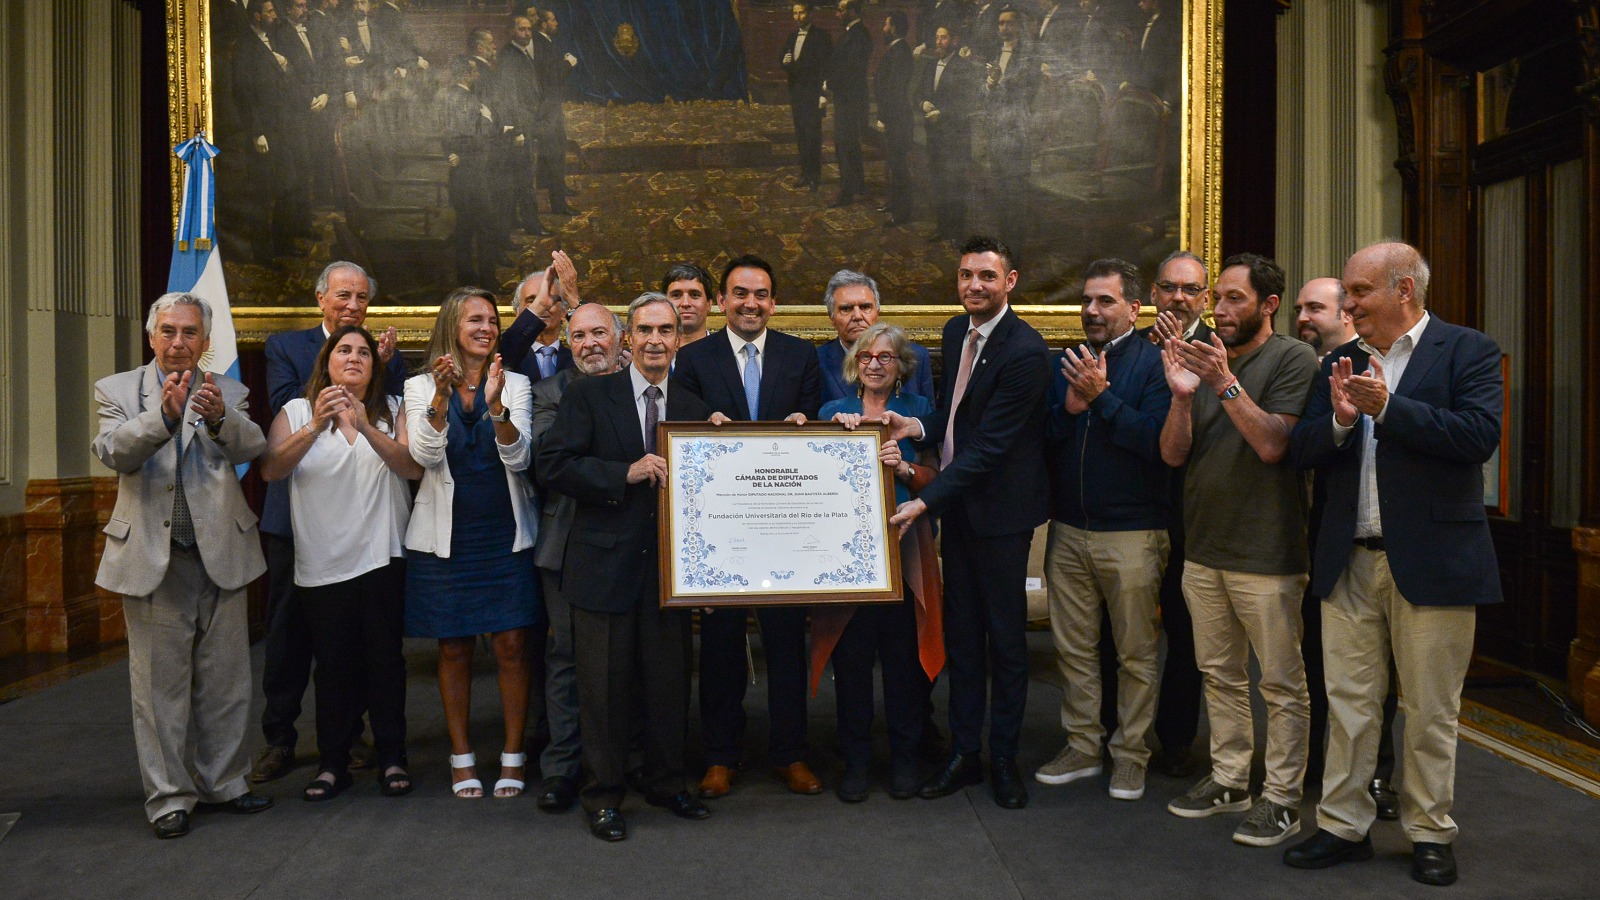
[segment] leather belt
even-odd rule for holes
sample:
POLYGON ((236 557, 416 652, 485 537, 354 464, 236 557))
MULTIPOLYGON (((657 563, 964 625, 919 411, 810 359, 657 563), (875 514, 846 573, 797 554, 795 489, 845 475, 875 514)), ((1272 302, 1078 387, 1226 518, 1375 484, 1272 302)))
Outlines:
POLYGON ((1362 547, 1370 551, 1379 552, 1385 552, 1384 541, 1383 537, 1381 536, 1359 537, 1355 538, 1353 542, 1355 546, 1362 547))

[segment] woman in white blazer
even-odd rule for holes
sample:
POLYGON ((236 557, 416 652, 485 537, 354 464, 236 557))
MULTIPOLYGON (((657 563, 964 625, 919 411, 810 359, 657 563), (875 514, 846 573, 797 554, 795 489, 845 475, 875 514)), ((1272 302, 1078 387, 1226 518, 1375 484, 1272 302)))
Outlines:
POLYGON ((529 380, 517 373, 504 371, 497 351, 500 328, 494 294, 478 288, 459 288, 441 305, 427 352, 428 369, 406 382, 405 402, 410 454, 425 469, 406 534, 407 560, 406 635, 438 639, 440 688, 451 744, 452 792, 466 799, 484 796, 469 735, 472 655, 478 634, 490 634, 498 665, 505 734, 500 777, 492 792, 498 797, 514 797, 523 793, 526 756, 522 746, 530 691, 529 633, 542 642, 545 617, 532 556, 539 512, 531 483, 521 474, 531 463, 531 405, 529 380))

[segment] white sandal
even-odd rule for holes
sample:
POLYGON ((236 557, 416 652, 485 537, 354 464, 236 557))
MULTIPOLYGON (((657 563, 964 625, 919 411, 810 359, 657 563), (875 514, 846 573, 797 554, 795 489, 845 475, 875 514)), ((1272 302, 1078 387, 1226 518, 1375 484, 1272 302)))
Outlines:
MULTIPOLYGON (((466 799, 474 799, 483 797, 483 786, 481 781, 474 777, 453 783, 451 787, 452 793, 459 798, 466 799), (477 793, 462 793, 476 789, 477 793)), ((453 769, 466 769, 475 768, 476 761, 474 752, 470 752, 463 754, 450 754, 449 763, 453 769)))
MULTIPOLYGON (((525 780, 502 777, 494 785, 493 793, 496 798, 506 799, 518 797, 525 791, 525 780), (502 794, 503 789, 511 791, 502 794)), ((515 754, 502 752, 500 758, 502 769, 515 767, 521 768, 526 766, 527 754, 523 751, 515 754)))

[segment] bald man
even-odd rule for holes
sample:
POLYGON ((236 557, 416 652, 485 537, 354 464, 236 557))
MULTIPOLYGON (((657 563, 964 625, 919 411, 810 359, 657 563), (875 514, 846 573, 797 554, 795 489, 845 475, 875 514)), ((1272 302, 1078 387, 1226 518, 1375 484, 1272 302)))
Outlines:
POLYGON ((1344 291, 1338 279, 1329 277, 1311 279, 1302 287, 1294 303, 1296 331, 1301 340, 1309 344, 1320 358, 1356 338, 1350 314, 1343 309, 1344 291))

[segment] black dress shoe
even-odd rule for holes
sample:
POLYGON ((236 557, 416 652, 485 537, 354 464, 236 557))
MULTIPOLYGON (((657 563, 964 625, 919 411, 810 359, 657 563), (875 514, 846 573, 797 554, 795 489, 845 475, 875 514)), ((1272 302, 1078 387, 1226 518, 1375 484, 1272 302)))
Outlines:
POLYGON ((1327 868, 1343 862, 1371 860, 1374 854, 1370 836, 1365 836, 1359 841, 1352 841, 1341 838, 1320 828, 1312 837, 1286 850, 1283 856, 1284 862, 1291 867, 1303 869, 1316 869, 1327 868))
POLYGON ((1457 880, 1458 874, 1451 844, 1418 842, 1414 844, 1411 877, 1418 882, 1430 885, 1443 886, 1451 885, 1457 880))
POLYGON ((1398 820, 1399 814, 1399 797, 1386 779, 1377 778, 1372 781, 1368 789, 1376 804, 1376 817, 1381 820, 1390 821, 1398 820))
POLYGON ((888 792, 891 798, 899 800, 910 799, 916 795, 918 787, 918 769, 916 761, 908 759, 891 762, 891 771, 888 788, 888 792))
POLYGON ((609 842, 616 842, 626 839, 626 824, 619 809, 615 808, 602 808, 589 813, 589 828, 593 836, 609 842))
POLYGON ((993 760, 991 768, 991 787, 995 804, 1006 809, 1022 809, 1028 804, 1028 794, 1014 759, 998 757, 993 760))
POLYGON ((686 790, 661 799, 651 799, 647 801, 650 805, 665 808, 677 817, 692 820, 704 819, 710 816, 711 812, 707 806, 686 790))
POLYGON ((569 810, 576 800, 578 791, 577 785, 572 779, 562 776, 555 776, 543 780, 536 802, 537 807, 541 810, 550 813, 560 813, 569 810))
POLYGON ((983 777, 981 757, 978 752, 964 754, 958 753, 952 756, 946 767, 931 779, 922 785, 918 792, 919 796, 925 799, 935 799, 950 795, 967 786, 982 783, 983 777))
POLYGON ((274 803, 272 798, 248 792, 216 806, 225 811, 237 814, 252 814, 264 811, 272 807, 274 803))
POLYGON ((836 788, 836 792, 840 800, 847 803, 860 803, 868 799, 870 784, 869 774, 867 766, 863 765, 847 765, 839 783, 836 788))
POLYGON ((155 835, 160 839, 167 839, 180 837, 190 833, 189 812, 180 809, 164 815, 155 820, 151 823, 155 835))

